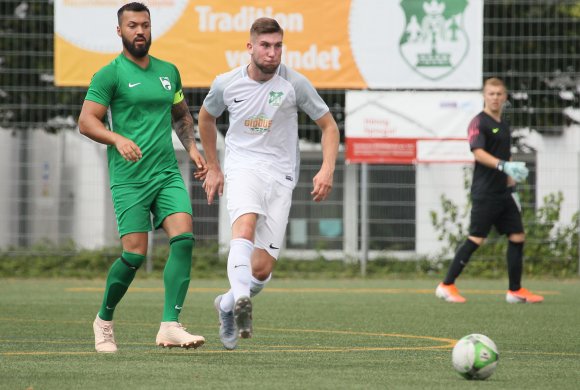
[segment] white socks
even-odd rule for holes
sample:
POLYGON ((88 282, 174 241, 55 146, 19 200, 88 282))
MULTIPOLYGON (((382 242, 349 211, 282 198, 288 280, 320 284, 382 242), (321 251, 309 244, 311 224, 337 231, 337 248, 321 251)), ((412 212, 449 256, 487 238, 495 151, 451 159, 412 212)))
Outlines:
POLYGON ((241 238, 231 240, 227 268, 227 272, 233 296, 233 301, 229 310, 225 310, 226 306, 223 298, 220 306, 226 311, 231 311, 233 307, 233 303, 242 296, 250 297, 250 285, 252 277, 251 260, 251 256, 254 246, 251 241, 241 238))
POLYGON ((252 276, 251 280, 250 291, 250 297, 253 297, 257 295, 264 288, 265 284, 269 282, 272 278, 272 274, 271 274, 263 281, 261 281, 252 276))
MULTIPOLYGON (((250 297, 253 297, 260 293, 264 287, 272 278, 272 274, 271 273, 265 281, 261 281, 252 276, 251 278, 250 291, 250 297)), ((220 306, 221 310, 227 312, 232 311, 235 303, 231 288, 229 291, 222 295, 222 298, 220 302, 220 306)))
POLYGON ((271 273, 266 280, 260 281, 252 276, 251 261, 251 256, 253 249, 253 243, 247 239, 231 239, 227 268, 228 276, 230 283, 231 289, 223 295, 220 304, 221 310, 228 312, 232 311, 236 300, 242 296, 253 297, 258 294, 271 279, 271 273))

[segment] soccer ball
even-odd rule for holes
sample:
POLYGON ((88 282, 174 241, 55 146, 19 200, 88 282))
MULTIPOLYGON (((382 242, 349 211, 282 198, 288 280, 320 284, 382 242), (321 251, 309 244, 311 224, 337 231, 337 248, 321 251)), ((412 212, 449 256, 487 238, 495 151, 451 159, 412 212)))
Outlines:
POLYGON ((454 347, 452 353, 452 361, 454 369, 462 376, 467 379, 477 379, 482 380, 486 379, 492 375, 496 369, 499 358, 498 350, 494 342, 486 336, 479 334, 470 334, 460 339, 454 347))

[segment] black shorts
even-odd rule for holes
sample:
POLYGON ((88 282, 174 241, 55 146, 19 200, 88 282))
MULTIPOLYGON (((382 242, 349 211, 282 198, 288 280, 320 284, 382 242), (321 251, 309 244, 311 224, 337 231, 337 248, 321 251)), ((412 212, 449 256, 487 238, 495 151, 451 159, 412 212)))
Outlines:
POLYGON ((472 199, 471 221, 470 222, 469 235, 476 237, 486 238, 491 230, 492 226, 495 226, 498 232, 503 235, 508 235, 516 233, 523 233, 524 231, 521 214, 511 194, 490 199, 472 199))

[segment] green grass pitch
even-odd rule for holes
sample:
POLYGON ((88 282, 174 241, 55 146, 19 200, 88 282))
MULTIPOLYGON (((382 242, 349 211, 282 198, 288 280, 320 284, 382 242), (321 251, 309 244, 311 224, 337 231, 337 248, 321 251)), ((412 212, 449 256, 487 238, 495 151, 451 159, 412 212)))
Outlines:
POLYGON ((117 309, 114 326, 120 353, 110 355, 94 353, 92 323, 102 296, 103 281, 3 279, 0 284, 0 389, 351 389, 458 389, 473 388, 506 389, 578 389, 580 385, 580 281, 530 280, 525 287, 545 295, 545 302, 537 305, 510 305, 505 302, 506 281, 465 279, 457 284, 468 300, 464 305, 449 304, 434 298, 435 280, 273 280, 254 302, 254 338, 240 341, 236 351, 224 351, 217 335, 217 317, 213 307, 213 298, 226 287, 227 281, 192 280, 180 321, 191 331, 206 336, 206 344, 198 350, 162 349, 154 345, 162 308, 163 290, 161 281, 137 279, 117 309), (500 351, 499 368, 489 380, 481 382, 467 381, 454 372, 451 365, 451 350, 456 340, 470 333, 482 333, 494 340, 500 351))

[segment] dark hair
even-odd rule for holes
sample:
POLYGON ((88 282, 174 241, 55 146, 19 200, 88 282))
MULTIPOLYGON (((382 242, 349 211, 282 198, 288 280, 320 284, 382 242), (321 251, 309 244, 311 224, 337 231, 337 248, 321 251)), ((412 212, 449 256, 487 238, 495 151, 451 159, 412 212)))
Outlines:
POLYGON ((117 11, 118 23, 120 27, 121 23, 121 19, 122 15, 125 11, 140 12, 147 12, 150 17, 150 12, 148 8, 145 4, 138 2, 132 2, 124 5, 117 11))
POLYGON ((255 20, 252 25, 250 29, 250 35, 253 37, 263 34, 276 33, 281 33, 283 36, 283 30, 275 19, 264 17, 262 17, 255 20))

